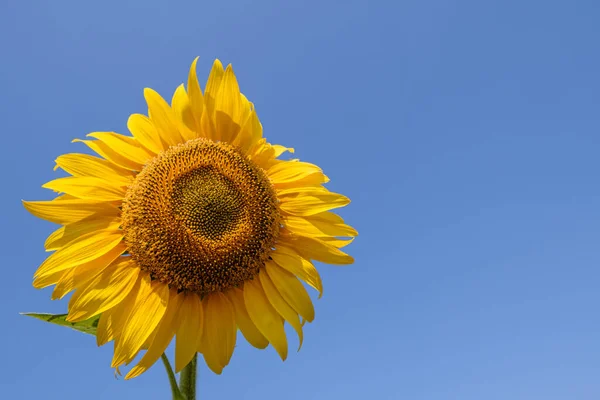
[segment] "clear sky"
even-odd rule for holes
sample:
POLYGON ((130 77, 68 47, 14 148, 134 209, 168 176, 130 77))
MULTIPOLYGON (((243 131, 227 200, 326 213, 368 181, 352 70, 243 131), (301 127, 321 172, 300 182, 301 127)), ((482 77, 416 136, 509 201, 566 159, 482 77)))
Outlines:
MULTIPOLYGON (((204 83, 214 57, 233 64, 243 92, 255 103, 269 141, 295 147, 297 157, 320 165, 331 178, 330 189, 346 194, 354 201, 341 213, 361 234, 348 249, 357 263, 344 267, 319 265, 326 291, 316 303, 317 319, 305 328, 304 348, 282 364, 272 347, 262 352, 239 340, 232 362, 220 377, 200 367, 199 399, 272 399, 551 400, 600 398, 600 157, 600 24, 599 1, 426 1, 202 1, 3 1, 0 6, 0 95, 2 151, 2 253, 0 397, 26 399, 169 399, 167 379, 161 363, 135 381, 116 380, 110 367, 112 347, 96 348, 93 337, 17 315, 21 311, 65 312, 67 301, 50 301, 50 290, 34 290, 31 276, 46 255, 42 243, 54 226, 27 214, 19 201, 52 198, 40 185, 56 176, 53 160, 62 153, 84 151, 85 146, 69 142, 92 131, 125 131, 128 114, 146 111, 142 90, 150 86, 169 98, 176 86, 185 81, 190 62, 199 55, 198 74, 204 83)), ((291 349, 298 341, 290 332, 291 349)))

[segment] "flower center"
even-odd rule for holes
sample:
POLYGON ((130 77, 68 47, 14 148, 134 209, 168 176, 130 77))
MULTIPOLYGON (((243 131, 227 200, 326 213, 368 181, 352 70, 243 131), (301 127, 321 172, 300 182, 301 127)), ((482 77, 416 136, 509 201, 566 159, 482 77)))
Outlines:
POLYGON ((277 237, 280 221, 276 195, 264 171, 228 144, 196 139, 167 149, 149 162, 138 175, 128 190, 123 203, 122 214, 124 237, 132 257, 142 269, 149 272, 151 277, 179 290, 195 292, 202 295, 236 286, 255 276, 268 257, 277 237))

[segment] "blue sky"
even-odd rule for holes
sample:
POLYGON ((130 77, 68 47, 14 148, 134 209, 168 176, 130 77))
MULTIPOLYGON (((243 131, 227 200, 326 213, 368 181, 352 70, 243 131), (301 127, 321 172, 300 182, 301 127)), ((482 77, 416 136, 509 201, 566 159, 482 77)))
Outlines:
MULTIPOLYGON (((83 145, 69 142, 92 131, 125 131, 128 114, 145 111, 142 89, 150 86, 169 98, 176 86, 185 81, 190 62, 199 55, 199 80, 204 81, 214 57, 233 64, 243 92, 255 103, 269 141, 292 146, 301 159, 319 164, 331 178, 330 188, 348 195, 354 202, 340 213, 361 233, 348 249, 357 262, 347 267, 320 265, 326 294, 316 302, 317 320, 305 328, 304 348, 282 364, 273 349, 258 351, 240 340, 231 363, 220 377, 200 367, 199 398, 290 399, 362 399, 461 400, 598 399, 600 395, 600 267, 600 158, 600 75, 599 36, 600 4, 596 1, 263 1, 59 1, 9 1, 0 4, 1 92, 3 157, 2 238, 1 342, 0 391, 5 398, 92 399, 169 398, 166 376, 160 363, 134 381, 115 380, 110 365, 112 345, 98 349, 90 336, 19 316, 18 311, 63 312, 67 301, 51 302, 50 291, 31 288, 32 274, 44 258, 43 241, 54 227, 29 215, 21 206, 20 199, 48 199, 52 195, 39 186, 56 176, 53 160, 61 153, 83 151, 83 145)), ((291 349, 298 343, 291 333, 291 349)))

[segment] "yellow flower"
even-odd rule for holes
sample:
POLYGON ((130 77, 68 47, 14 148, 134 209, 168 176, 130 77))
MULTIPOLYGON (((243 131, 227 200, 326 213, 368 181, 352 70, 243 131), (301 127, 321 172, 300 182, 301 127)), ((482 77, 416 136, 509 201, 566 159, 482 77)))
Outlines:
POLYGON ((54 251, 35 272, 33 286, 39 288, 56 285, 51 298, 57 299, 74 290, 68 306, 68 320, 75 323, 101 314, 96 335, 99 346, 114 340, 113 368, 128 364, 144 349, 144 355, 125 378, 136 377, 152 366, 175 336, 175 371, 179 371, 200 351, 209 367, 218 375, 232 358, 238 328, 250 344, 261 349, 271 344, 283 360, 288 356, 284 322, 296 329, 301 346, 303 323, 314 319, 314 308, 302 281, 322 293, 321 279, 311 260, 334 264, 351 264, 354 259, 340 250, 358 233, 330 210, 347 205, 350 199, 322 187, 329 180, 318 166, 296 160, 277 160, 282 153, 294 150, 266 142, 254 106, 241 94, 232 68, 215 61, 203 95, 196 76, 196 60, 192 63, 186 89, 183 84, 176 89, 170 105, 152 89, 144 89, 149 115, 132 114, 127 122, 132 137, 110 132, 92 132, 84 143, 102 158, 74 153, 58 156, 55 164, 72 176, 52 180, 42 186, 62 194, 51 201, 23 202, 33 215, 61 225, 45 242, 46 251, 54 251))

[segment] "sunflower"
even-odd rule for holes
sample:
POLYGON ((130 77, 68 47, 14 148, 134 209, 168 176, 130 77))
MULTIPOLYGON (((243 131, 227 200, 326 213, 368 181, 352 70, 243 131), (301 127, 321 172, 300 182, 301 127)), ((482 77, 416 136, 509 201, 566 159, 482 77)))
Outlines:
POLYGON ((53 252, 35 272, 33 284, 37 289, 55 285, 51 298, 58 299, 73 291, 68 306, 68 321, 78 322, 100 315, 97 331, 98 346, 114 340, 112 367, 119 369, 144 353, 125 378, 136 377, 152 366, 175 337, 175 370, 180 371, 199 352, 211 370, 219 375, 232 357, 238 329, 251 345, 262 349, 271 344, 284 361, 289 350, 283 324, 287 322, 296 332, 302 346, 304 322, 314 320, 314 307, 302 281, 322 294, 322 282, 312 260, 332 264, 351 264, 354 259, 340 250, 358 233, 330 210, 349 204, 349 198, 323 188, 328 179, 317 165, 293 159, 280 161, 279 156, 294 149, 268 143, 262 136, 262 127, 252 103, 241 93, 231 65, 224 69, 219 59, 214 62, 203 94, 196 75, 196 58, 191 66, 186 87, 182 84, 175 91, 170 105, 153 89, 144 89, 149 115, 131 114, 127 124, 131 136, 110 132, 93 132, 82 142, 101 157, 76 153, 60 155, 55 165, 70 175, 47 182, 43 187, 59 193, 53 200, 24 202, 26 209, 37 217, 62 225, 46 239, 45 250, 53 252))

